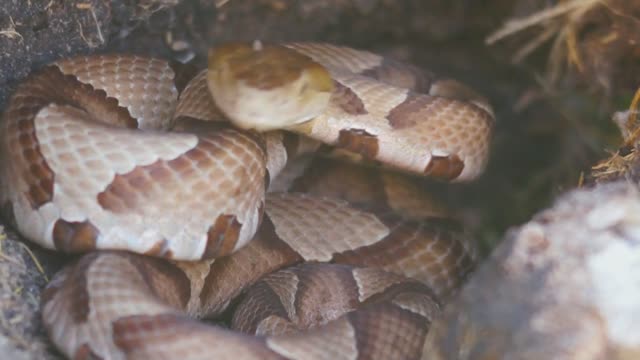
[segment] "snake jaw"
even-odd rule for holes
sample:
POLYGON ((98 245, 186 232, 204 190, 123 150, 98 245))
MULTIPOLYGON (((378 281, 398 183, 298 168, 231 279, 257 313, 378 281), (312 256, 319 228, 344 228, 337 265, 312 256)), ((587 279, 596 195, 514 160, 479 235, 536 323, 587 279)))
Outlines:
POLYGON ((235 125, 244 129, 255 129, 259 131, 265 131, 288 127, 308 121, 321 114, 328 105, 334 88, 333 80, 327 70, 307 57, 287 48, 279 46, 266 46, 258 49, 243 45, 234 44, 211 50, 209 54, 209 65, 207 77, 208 88, 216 104, 235 125))

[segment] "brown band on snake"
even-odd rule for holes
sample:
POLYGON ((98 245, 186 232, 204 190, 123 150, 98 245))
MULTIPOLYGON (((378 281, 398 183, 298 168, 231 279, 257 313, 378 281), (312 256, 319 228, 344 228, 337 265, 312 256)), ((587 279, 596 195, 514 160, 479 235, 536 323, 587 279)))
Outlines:
POLYGON ((104 91, 94 88, 90 85, 79 82, 75 77, 62 74, 59 68, 55 66, 48 66, 30 78, 19 87, 7 111, 6 118, 10 120, 9 127, 9 134, 12 130, 17 134, 15 139, 9 139, 9 146, 14 149, 22 149, 15 156, 20 157, 22 161, 17 162, 22 169, 18 169, 29 188, 26 196, 34 209, 51 201, 53 194, 54 175, 42 154, 35 132, 35 122, 37 117, 45 117, 47 113, 40 113, 50 104, 67 105, 87 111, 89 116, 114 125, 132 128, 137 127, 137 121, 133 119, 125 108, 119 106, 116 99, 108 97, 104 91))
MULTIPOLYGON (((435 307, 441 306, 436 295, 430 287, 419 281, 401 276, 395 276, 385 279, 385 281, 380 281, 376 284, 376 278, 379 277, 380 270, 375 268, 356 268, 353 273, 358 282, 362 282, 362 285, 359 300, 365 305, 374 304, 396 299, 401 302, 402 294, 409 293, 421 293, 431 298, 435 307)), ((413 308, 406 306, 413 312, 425 316, 434 315, 433 309, 413 308)))
POLYGON ((85 110, 96 120, 116 126, 133 129, 138 128, 138 122, 129 112, 126 108, 119 105, 118 99, 108 96, 104 90, 95 88, 89 84, 81 82, 73 75, 64 75, 58 67, 54 66, 50 66, 44 69, 45 75, 41 77, 38 76, 38 81, 51 88, 46 90, 53 93, 42 94, 53 100, 50 102, 60 105, 68 105, 85 110))
POLYGON ((59 218, 56 222, 53 228, 52 236, 56 249, 57 249, 67 252, 85 252, 97 249, 96 248, 96 242, 100 232, 90 221, 86 220, 82 222, 70 222, 59 218))
MULTIPOLYGON (((171 115, 175 109, 177 94, 174 82, 175 74, 166 61, 133 55, 107 54, 61 60, 55 64, 63 73, 77 78, 80 82, 90 84, 95 88, 105 91, 108 96, 119 99, 119 105, 126 109, 142 128, 148 128, 153 127, 166 129, 171 115), (124 72, 127 76, 122 76, 124 72)), ((108 119, 95 118, 103 122, 114 123, 108 119)))
MULTIPOLYGON (((282 299, 273 287, 263 281, 257 281, 245 295, 244 300, 233 314, 232 323, 232 328, 245 333, 265 335, 264 333, 259 333, 259 326, 266 321, 275 321, 290 322, 289 315, 282 299)), ((292 293, 291 296, 296 296, 292 293)))
POLYGON ((235 215, 224 214, 217 217, 217 218, 213 225, 207 230, 207 243, 202 257, 205 259, 218 257, 229 254, 234 249, 239 237, 240 232, 242 225, 237 219, 235 215))
POLYGON ((344 199, 354 206, 379 215, 390 212, 412 219, 439 218, 451 218, 451 213, 441 196, 433 193, 442 193, 441 188, 443 184, 426 183, 418 178, 402 173, 373 167, 355 166, 350 162, 324 157, 316 157, 304 173, 291 184, 290 191, 307 193, 319 196, 344 199))
POLYGON ((361 311, 352 312, 348 314, 349 321, 357 328, 369 330, 356 333, 357 348, 359 349, 358 358, 363 359, 371 359, 375 358, 384 359, 409 359, 421 353, 422 347, 431 321, 409 311, 387 303, 370 305, 361 311), (412 328, 412 331, 399 336, 398 332, 391 333, 392 328, 412 328))
POLYGON ((366 70, 359 74, 370 77, 394 86, 410 89, 417 92, 428 92, 435 79, 435 75, 422 69, 412 65, 399 62, 390 58, 385 57, 380 65, 366 70))
POLYGON ((331 273, 335 278, 334 282, 341 282, 346 289, 338 294, 331 291, 328 292, 316 290, 312 283, 326 280, 321 277, 327 274, 322 272, 319 267, 312 267, 310 272, 303 271, 297 273, 300 283, 294 305, 297 311, 298 316, 302 317, 303 324, 310 328, 315 320, 321 319, 320 323, 333 320, 332 315, 324 315, 307 310, 313 308, 313 304, 324 303, 326 300, 334 303, 343 302, 348 304, 347 306, 355 308, 357 306, 358 290, 358 285, 353 276, 351 269, 348 270, 340 268, 341 271, 331 273))
POLYGON ((425 92, 433 96, 445 97, 452 99, 463 100, 480 108, 487 113, 493 113, 487 99, 479 94, 474 90, 461 82, 451 79, 440 79, 433 82, 430 89, 425 92))
POLYGON ((185 308, 188 303, 191 296, 191 288, 189 279, 182 270, 173 264, 162 259, 154 258, 150 258, 149 261, 139 262, 134 259, 130 260, 130 262, 144 278, 145 282, 156 296, 166 303, 177 308, 185 308))
POLYGON ((378 140, 376 136, 369 133, 363 129, 346 129, 340 131, 336 146, 362 155, 367 159, 375 159, 379 149, 378 140))
POLYGON ((464 249, 463 245, 453 234, 459 233, 459 227, 448 220, 434 219, 419 221, 399 219, 395 216, 382 217, 385 223, 392 229, 389 235, 375 244, 333 255, 331 262, 343 264, 348 264, 360 267, 374 267, 414 277, 428 285, 440 296, 446 296, 451 289, 456 287, 459 283, 450 279, 463 279, 466 274, 472 270, 473 262, 464 249), (403 272, 403 268, 412 268, 415 272, 409 273, 403 272))
POLYGON ((389 206, 384 181, 381 176, 381 172, 377 170, 352 166, 336 160, 321 157, 315 159, 305 172, 293 182, 290 191, 295 192, 302 192, 343 199, 360 208, 373 211, 388 210, 389 206))
POLYGON ((428 112, 429 106, 434 103, 435 99, 430 97, 415 93, 410 93, 405 100, 397 106, 391 110, 387 116, 389 123, 392 127, 399 129, 410 127, 414 125, 425 117, 425 112, 428 112))
POLYGON ((180 351, 187 357, 222 359, 231 358, 265 360, 284 360, 288 359, 277 354, 266 347, 264 339, 256 338, 251 338, 241 334, 233 333, 217 327, 207 327, 178 314, 161 314, 157 315, 141 315, 124 317, 114 322, 113 331, 113 337, 115 345, 124 352, 127 358, 146 359, 160 358, 167 355, 167 347, 180 351), (217 344, 204 351, 199 347, 203 344, 217 344))
POLYGON ((169 245, 168 241, 166 239, 162 239, 157 242, 148 250, 143 254, 145 255, 155 257, 160 257, 168 259, 172 258, 173 253, 168 249, 169 245))
MULTIPOLYGON (((142 209, 150 201, 154 201, 153 197, 166 194, 160 189, 176 186, 184 186, 180 182, 182 174, 196 171, 200 168, 215 168, 219 158, 223 158, 226 153, 225 147, 238 143, 243 145, 253 141, 256 136, 249 133, 240 133, 234 130, 224 129, 214 133, 207 133, 200 137, 195 147, 174 159, 168 160, 158 160, 151 164, 144 166, 138 166, 126 174, 117 174, 105 190, 99 193, 97 197, 98 203, 105 209, 115 213, 123 213, 142 209)), ((199 193, 207 193, 209 184, 194 184, 192 191, 199 193)), ((258 147, 262 147, 261 152, 265 152, 263 142, 254 142, 258 147)), ((240 156, 254 156, 254 153, 244 153, 240 156)))
POLYGON ((17 91, 5 117, 12 120, 10 127, 14 126, 17 131, 17 143, 10 143, 11 148, 23 149, 21 154, 15 154, 21 157, 23 161, 17 161, 22 168, 23 178, 29 185, 27 197, 34 209, 51 201, 53 194, 54 175, 41 153, 35 133, 35 120, 38 112, 50 104, 65 105, 70 105, 88 112, 91 117, 114 125, 132 128, 137 127, 137 121, 133 119, 126 109, 119 106, 116 99, 108 97, 104 91, 94 88, 90 85, 79 82, 74 76, 65 75, 55 66, 49 66, 27 80, 17 91), (17 106, 17 110, 13 111, 12 106, 17 106))
POLYGON ((78 323, 83 323, 87 321, 91 309, 89 302, 90 296, 87 284, 87 271, 93 262, 99 255, 95 253, 83 257, 73 266, 74 272, 71 267, 64 269, 60 275, 65 277, 64 289, 62 283, 53 282, 46 288, 42 295, 41 300, 42 304, 46 304, 54 298, 61 291, 71 291, 74 295, 70 300, 68 307, 73 322, 78 323))
POLYGON ((128 211, 138 209, 143 206, 140 200, 141 195, 155 183, 155 179, 151 178, 150 172, 153 172, 161 177, 157 181, 167 181, 170 176, 170 171, 166 169, 166 161, 160 160, 146 166, 135 167, 131 172, 122 175, 117 174, 105 190, 101 192, 97 195, 97 201, 103 209, 116 213, 124 213, 128 211))
MULTIPOLYGON (((328 316, 313 312, 309 313, 309 309, 313 308, 313 304, 322 304, 326 302, 336 303, 343 302, 354 308, 357 306, 358 290, 358 284, 354 279, 351 269, 343 268, 338 268, 338 271, 328 273, 322 272, 319 267, 311 267, 309 271, 298 271, 296 274, 299 284, 295 299, 294 306, 298 315, 302 319, 303 326, 310 327, 313 322, 319 319, 321 324, 332 319, 328 316), (323 282, 327 280, 322 278, 329 274, 328 278, 335 277, 335 282, 339 282, 343 284, 345 291, 338 293, 317 290, 313 283, 321 281, 323 282)), ((297 268, 302 270, 302 267, 297 268)))
MULTIPOLYGON (((50 86, 53 81, 41 82, 37 76, 33 76, 20 86, 14 95, 4 115, 8 127, 7 131, 9 151, 15 152, 14 156, 18 158, 16 163, 18 173, 22 176, 28 187, 26 195, 32 208, 36 208, 50 201, 53 195, 54 174, 41 153, 39 144, 35 134, 35 128, 34 119, 40 110, 52 102, 51 96, 55 93, 50 86)), ((63 77, 55 67, 49 67, 42 71, 44 80, 54 77, 53 82, 63 77)))
MULTIPOLYGON (((116 346, 128 353, 136 348, 142 347, 146 344, 144 337, 138 335, 138 333, 150 332, 154 329, 164 329, 171 325, 184 321, 184 319, 173 314, 161 314, 156 316, 138 315, 128 316, 117 319, 113 324, 113 341, 116 346)), ((162 340, 166 341, 169 340, 170 335, 166 334, 162 340)))
POLYGON ((29 116, 30 119, 21 120, 18 126, 20 134, 17 138, 19 145, 14 147, 16 149, 23 149, 21 156, 25 161, 22 172, 23 178, 29 183, 29 188, 26 194, 32 208, 36 208, 50 201, 53 195, 54 174, 49 167, 41 153, 35 134, 35 127, 33 123, 33 117, 29 116))
POLYGON ((103 358, 99 356, 92 350, 90 345, 85 343, 81 346, 78 349, 75 353, 73 357, 74 360, 102 360, 103 358))
POLYGON ((458 177, 464 168, 464 162, 456 155, 450 155, 448 156, 433 156, 424 171, 425 175, 428 175, 434 178, 449 181, 458 177))
MULTIPOLYGON (((48 283, 46 287, 43 290, 40 296, 40 302, 42 306, 48 303, 57 296, 59 291, 63 288, 63 283, 61 282, 56 283, 52 281, 48 283)), ((66 267, 56 274, 57 278, 62 278, 66 280, 71 272, 72 272, 71 267, 66 267)))
MULTIPOLYGON (((302 261, 302 257, 298 254, 277 235, 272 221, 266 213, 254 238, 249 244, 232 256, 218 259, 212 264, 209 272, 204 281, 203 288, 200 295, 200 302, 205 303, 212 302, 217 298, 230 299, 237 294, 232 293, 226 294, 224 289, 233 289, 242 288, 241 284, 246 284, 254 282, 260 274, 268 273, 285 266, 302 261), (250 263, 250 269, 246 266, 250 263)), ((210 310, 215 313, 222 309, 210 310)), ((215 302, 226 302, 217 299, 215 302)))
POLYGON ((255 284, 245 293, 234 314, 231 326, 234 330, 252 334, 265 335, 272 335, 295 330, 304 330, 334 320, 348 311, 352 311, 360 306, 357 282, 354 278, 351 267, 343 266, 332 266, 313 264, 304 264, 294 267, 279 271, 263 278, 255 284))
POLYGON ((168 161, 167 162, 167 166, 175 171, 179 173, 183 173, 191 170, 193 165, 191 160, 189 157, 185 156, 180 156, 176 158, 168 161))
POLYGON ((330 100, 341 108, 347 113, 353 115, 360 115, 367 114, 367 111, 362 101, 358 95, 352 90, 348 87, 334 80, 335 89, 330 100))
MULTIPOLYGON (((306 264, 277 272, 262 279, 247 292, 247 298, 255 301, 246 301, 239 305, 238 312, 243 313, 253 319, 240 319, 232 323, 235 330, 263 335, 281 335, 267 339, 267 344, 272 350, 289 358, 315 358, 316 353, 331 357, 332 350, 338 353, 333 355, 345 359, 373 359, 418 358, 429 326, 440 307, 427 287, 415 281, 375 271, 371 275, 387 282, 388 286, 373 285, 369 290, 372 295, 363 301, 358 301, 359 297, 355 278, 357 270, 348 267, 322 264, 306 264), (291 293, 276 280, 283 275, 301 280, 305 273, 310 277, 313 296, 306 314, 289 302, 300 295, 291 293), (278 311, 271 298, 260 297, 267 294, 269 286, 283 301, 278 311), (301 340, 307 337, 312 338, 324 333, 322 345, 316 348, 301 340), (297 329, 309 329, 308 321, 315 322, 319 325, 326 324, 326 328, 318 327, 302 333, 289 333, 297 329), (343 278, 336 283, 341 291, 331 292, 328 279, 336 276, 343 278), (269 314, 261 320, 259 315, 250 312, 251 307, 264 308, 269 314), (286 309, 286 315, 277 315, 283 313, 282 308, 286 309), (339 345, 347 343, 352 345, 343 347, 339 345), (333 350, 332 343, 339 347, 333 350)), ((304 281, 295 281, 292 285, 299 287, 304 281)))

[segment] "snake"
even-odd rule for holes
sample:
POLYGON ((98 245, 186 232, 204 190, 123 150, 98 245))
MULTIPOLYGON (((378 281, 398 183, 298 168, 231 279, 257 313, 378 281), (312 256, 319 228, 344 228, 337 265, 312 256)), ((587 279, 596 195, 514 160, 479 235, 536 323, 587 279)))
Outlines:
POLYGON ((425 205, 418 176, 451 183, 475 180, 486 168, 495 115, 487 100, 462 82, 437 76, 419 67, 367 51, 325 43, 262 44, 258 42, 223 44, 210 50, 207 69, 197 71, 162 59, 126 54, 87 55, 61 60, 36 70, 16 88, 6 107, 0 129, 0 205, 4 218, 30 242, 65 253, 84 254, 55 275, 41 295, 42 322, 51 340, 65 356, 75 359, 219 358, 224 359, 409 359, 425 357, 425 339, 431 322, 474 265, 474 255, 444 212, 425 205), (300 168, 317 176, 286 176, 293 163, 312 155, 300 168), (218 316, 228 317, 230 326, 209 323, 218 316))

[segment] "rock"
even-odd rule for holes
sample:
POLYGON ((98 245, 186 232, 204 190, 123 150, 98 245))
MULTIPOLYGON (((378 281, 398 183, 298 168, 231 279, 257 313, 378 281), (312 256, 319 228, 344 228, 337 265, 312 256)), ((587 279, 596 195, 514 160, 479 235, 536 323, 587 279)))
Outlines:
POLYGON ((0 358, 7 359, 59 359, 52 350, 51 346, 41 325, 39 307, 41 290, 56 269, 60 268, 60 259, 54 260, 51 254, 44 256, 44 251, 34 247, 30 247, 20 240, 15 232, 6 230, 4 226, 0 225, 0 354, 0 358))
POLYGON ((553 207, 538 214, 528 223, 508 233, 507 237, 471 278, 445 312, 433 325, 426 346, 434 355, 435 359, 640 359, 640 274, 637 270, 640 265, 640 190, 632 183, 618 182, 587 189, 576 190, 560 198, 553 207))

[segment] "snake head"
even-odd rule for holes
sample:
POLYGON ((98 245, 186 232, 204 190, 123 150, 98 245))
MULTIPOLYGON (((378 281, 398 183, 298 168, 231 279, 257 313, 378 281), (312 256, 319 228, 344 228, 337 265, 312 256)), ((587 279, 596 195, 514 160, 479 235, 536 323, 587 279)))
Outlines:
POLYGON ((209 50, 207 82, 209 90, 216 104, 235 125, 241 128, 262 131, 284 128, 305 122, 312 119, 324 111, 328 104, 334 87, 331 75, 326 68, 315 62, 311 58, 286 47, 273 45, 263 45, 257 42, 252 45, 247 43, 231 43, 209 50))

